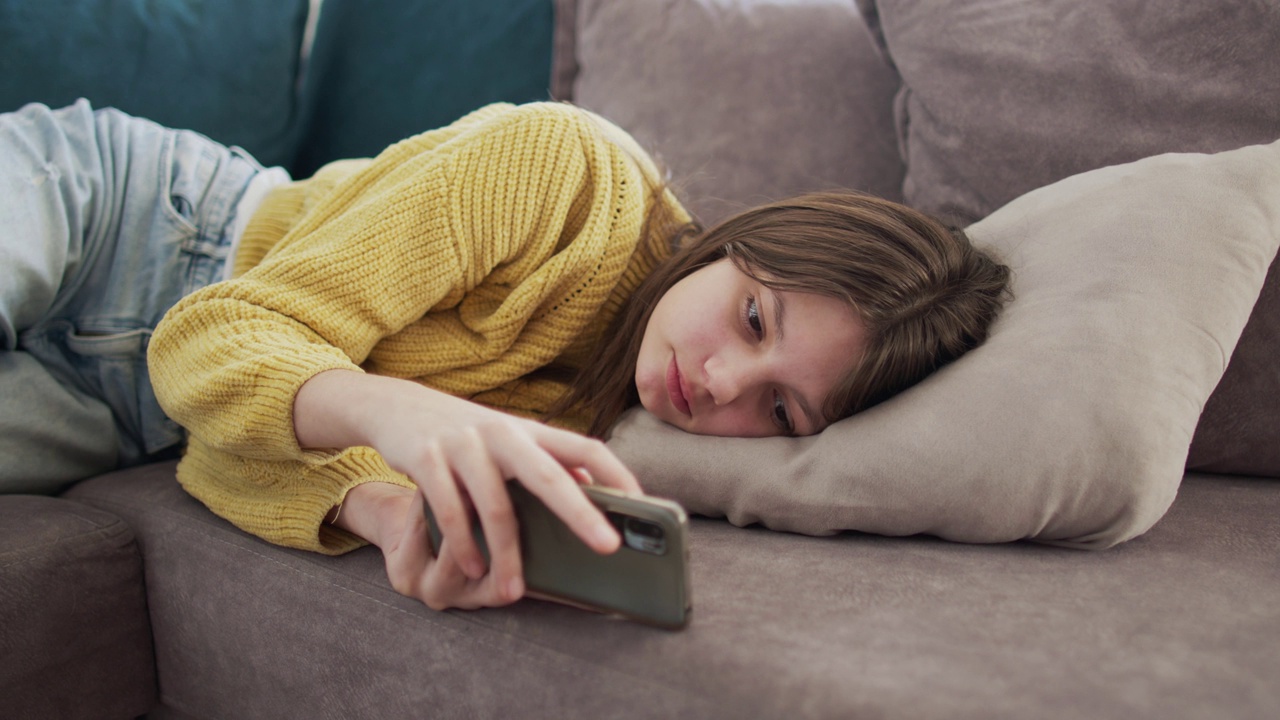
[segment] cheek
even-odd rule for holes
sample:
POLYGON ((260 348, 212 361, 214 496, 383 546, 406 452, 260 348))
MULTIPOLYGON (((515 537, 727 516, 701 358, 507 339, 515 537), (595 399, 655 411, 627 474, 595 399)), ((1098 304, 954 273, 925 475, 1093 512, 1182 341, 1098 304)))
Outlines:
POLYGON ((660 362, 660 344, 655 335, 646 330, 637 355, 634 381, 639 392, 642 402, 647 408, 650 404, 650 398, 661 379, 660 362))
POLYGON ((699 424, 695 431, 701 434, 728 437, 750 438, 771 436, 775 434, 774 428, 761 418, 759 414, 740 407, 725 407, 704 418, 705 422, 699 424))
POLYGON ((733 313, 721 308, 707 308, 686 313, 674 323, 669 337, 684 362, 686 355, 691 362, 695 357, 700 361, 704 361, 736 338, 733 313))

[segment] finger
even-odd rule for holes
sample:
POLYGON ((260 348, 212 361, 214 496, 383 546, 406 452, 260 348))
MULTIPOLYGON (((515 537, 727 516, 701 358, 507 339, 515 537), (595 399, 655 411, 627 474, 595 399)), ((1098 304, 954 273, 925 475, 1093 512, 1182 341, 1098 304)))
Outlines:
POLYGON ((463 596, 468 578, 455 559, 448 539, 443 540, 435 558, 426 566, 418 578, 414 594, 429 607, 435 610, 441 610, 453 607, 470 608, 471 606, 463 596))
POLYGON ((437 444, 433 449, 425 453, 421 461, 420 477, 415 479, 430 505, 434 519, 443 539, 450 539, 450 552, 466 574, 473 579, 480 579, 485 573, 484 558, 472 535, 469 504, 461 494, 444 450, 437 444))
POLYGON ((573 467, 568 470, 575 480, 581 485, 590 485, 594 484, 594 480, 589 472, 585 468, 579 467, 573 467))
POLYGON ((491 573, 478 581, 467 578, 448 552, 442 552, 424 574, 419 598, 435 610, 453 607, 464 609, 473 609, 483 607, 498 607, 517 601, 518 597, 509 597, 501 591, 495 575, 491 573))
POLYGON ((388 577, 396 591, 411 597, 418 597, 417 583, 432 560, 428 546, 426 519, 422 512, 422 493, 419 488, 411 502, 404 519, 403 531, 392 547, 384 548, 388 577))
POLYGON ((488 439, 500 468, 507 474, 516 478, 545 504, 554 513, 585 543, 598 553, 611 553, 619 547, 620 539, 617 532, 600 511, 586 496, 570 472, 528 434, 513 426, 496 426, 486 429, 494 435, 488 439))
POLYGON ((536 425, 533 433, 538 443, 562 464, 567 467, 580 467, 587 471, 596 483, 631 493, 642 494, 643 490, 635 476, 609 448, 600 440, 544 425, 536 425))
POLYGON ((494 446, 475 429, 468 429, 453 438, 444 446, 455 475, 468 494, 482 528, 489 553, 490 562, 489 573, 507 598, 514 600, 522 596, 524 591, 517 520, 508 493, 504 476, 493 458, 494 446))

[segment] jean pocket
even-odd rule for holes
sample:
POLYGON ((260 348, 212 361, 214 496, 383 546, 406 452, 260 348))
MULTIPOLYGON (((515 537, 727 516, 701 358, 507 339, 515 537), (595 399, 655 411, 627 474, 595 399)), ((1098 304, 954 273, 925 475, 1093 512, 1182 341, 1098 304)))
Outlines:
POLYGON ((182 442, 183 434, 180 426, 166 415, 160 407, 150 382, 146 359, 151 330, 143 328, 115 333, 99 333, 70 330, 63 336, 69 359, 80 375, 112 409, 121 432, 133 440, 137 447, 139 461, 148 455, 152 455, 182 442))
POLYGON ((193 153, 179 146, 179 134, 171 131, 165 139, 159 157, 159 175, 163 183, 160 195, 162 209, 166 218, 184 232, 195 238, 199 233, 196 216, 199 189, 207 185, 211 171, 203 152, 197 151, 193 153))

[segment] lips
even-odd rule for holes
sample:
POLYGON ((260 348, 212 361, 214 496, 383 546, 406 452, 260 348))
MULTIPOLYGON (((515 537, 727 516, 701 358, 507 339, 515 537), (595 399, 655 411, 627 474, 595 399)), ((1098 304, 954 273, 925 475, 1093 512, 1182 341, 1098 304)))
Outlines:
POLYGON ((673 354, 666 376, 666 384, 671 403, 676 409, 687 416, 692 417, 687 393, 684 389, 683 380, 673 354))

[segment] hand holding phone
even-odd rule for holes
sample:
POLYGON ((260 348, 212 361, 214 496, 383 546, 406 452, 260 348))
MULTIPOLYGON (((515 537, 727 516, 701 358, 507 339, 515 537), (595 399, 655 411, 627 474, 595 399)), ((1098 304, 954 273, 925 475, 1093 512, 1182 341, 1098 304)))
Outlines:
MULTIPOLYGON (((688 568, 687 515, 677 503, 592 485, 581 486, 587 498, 601 510, 623 539, 617 552, 601 555, 590 548, 559 518, 531 492, 518 482, 507 482, 507 487, 519 526, 519 543, 525 582, 530 595, 672 629, 685 626, 691 604, 688 568)), ((436 554, 443 541, 429 505, 424 499, 424 511, 429 525, 432 554, 436 554)), ((473 524, 475 540, 487 560, 488 549, 479 523, 473 524)))
POLYGON ((601 442, 570 431, 504 413, 412 381, 337 368, 314 375, 299 390, 294 404, 295 432, 300 447, 311 449, 372 447, 390 467, 408 477, 437 512, 430 529, 442 531, 444 551, 438 561, 429 553, 427 522, 420 502, 400 484, 368 482, 349 490, 331 522, 375 544, 382 550, 393 588, 434 608, 502 606, 526 594, 516 516, 507 487, 516 483, 532 490, 592 548, 604 554, 616 550, 623 538, 582 490, 583 472, 598 484, 639 495, 641 487, 629 469, 601 442), (475 532, 482 531, 488 549, 482 557, 475 532))

